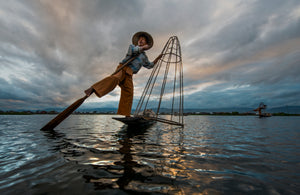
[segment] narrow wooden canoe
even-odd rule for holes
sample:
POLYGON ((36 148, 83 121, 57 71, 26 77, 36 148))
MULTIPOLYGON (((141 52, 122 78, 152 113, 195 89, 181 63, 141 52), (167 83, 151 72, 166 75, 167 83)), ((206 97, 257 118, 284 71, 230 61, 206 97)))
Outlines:
POLYGON ((129 126, 146 126, 154 124, 157 121, 151 120, 149 120, 142 117, 127 117, 129 118, 123 117, 113 117, 114 120, 117 120, 124 123, 125 124, 127 124, 129 126))

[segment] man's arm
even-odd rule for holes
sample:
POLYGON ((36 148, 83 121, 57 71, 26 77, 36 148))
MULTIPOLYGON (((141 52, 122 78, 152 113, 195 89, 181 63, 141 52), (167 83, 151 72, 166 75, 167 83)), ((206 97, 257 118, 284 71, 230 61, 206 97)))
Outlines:
POLYGON ((160 54, 153 62, 149 62, 147 58, 147 62, 145 62, 145 64, 143 66, 149 69, 153 68, 154 66, 159 60, 163 55, 164 54, 160 54))

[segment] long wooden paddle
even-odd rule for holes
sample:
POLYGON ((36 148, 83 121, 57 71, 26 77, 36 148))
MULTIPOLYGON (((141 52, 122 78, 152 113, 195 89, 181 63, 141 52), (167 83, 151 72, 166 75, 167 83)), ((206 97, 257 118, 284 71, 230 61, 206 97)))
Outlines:
POLYGON ((75 110, 83 103, 88 96, 84 96, 76 101, 62 112, 60 113, 53 119, 44 126, 41 130, 52 130, 58 125, 65 119, 75 110))
MULTIPOLYGON (((90 96, 84 96, 76 101, 68 107, 62 112, 60 113, 53 119, 49 122, 43 127, 42 126, 41 130, 52 130, 64 120, 75 110, 90 96)), ((137 56, 134 56, 127 61, 119 68, 111 75, 113 75, 117 73, 123 69, 129 63, 133 61, 137 56)))

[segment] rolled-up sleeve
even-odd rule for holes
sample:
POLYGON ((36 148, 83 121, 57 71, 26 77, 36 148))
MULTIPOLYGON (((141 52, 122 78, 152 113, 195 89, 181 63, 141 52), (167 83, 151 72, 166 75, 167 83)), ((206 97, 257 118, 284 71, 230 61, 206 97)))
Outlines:
POLYGON ((154 63, 149 61, 147 56, 145 54, 142 56, 143 64, 142 63, 143 67, 150 69, 154 67, 154 63))
POLYGON ((154 63, 153 62, 149 62, 148 59, 143 65, 145 68, 150 69, 154 67, 154 63))
POLYGON ((142 50, 139 46, 135 46, 131 44, 128 49, 127 55, 131 56, 134 55, 139 54, 143 51, 142 50))

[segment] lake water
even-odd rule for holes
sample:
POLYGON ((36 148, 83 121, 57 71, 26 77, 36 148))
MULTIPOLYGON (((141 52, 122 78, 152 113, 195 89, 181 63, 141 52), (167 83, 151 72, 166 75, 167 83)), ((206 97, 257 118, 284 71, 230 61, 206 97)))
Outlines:
POLYGON ((300 194, 300 117, 282 117, 258 118, 254 116, 186 116, 184 128, 157 123, 147 129, 129 129, 120 122, 113 120, 111 115, 72 115, 62 123, 52 133, 38 130, 55 116, 53 115, 0 115, 0 194, 132 194, 136 193, 157 194, 300 194))

